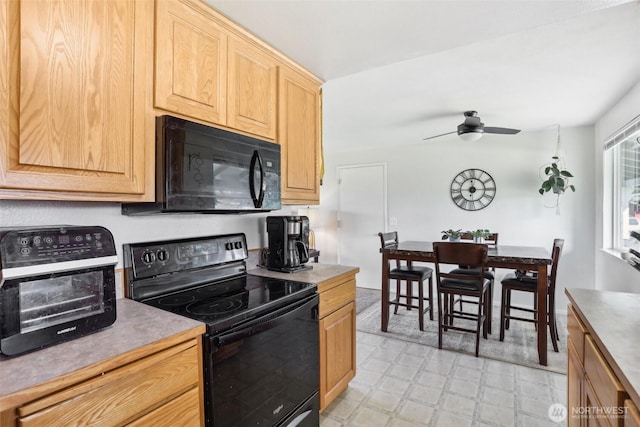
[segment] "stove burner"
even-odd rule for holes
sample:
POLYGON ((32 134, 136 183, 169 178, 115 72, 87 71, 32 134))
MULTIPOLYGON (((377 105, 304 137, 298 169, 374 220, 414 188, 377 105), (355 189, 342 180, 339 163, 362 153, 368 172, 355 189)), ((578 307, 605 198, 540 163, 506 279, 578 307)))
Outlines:
POLYGON ((242 308, 244 306, 242 298, 238 297, 224 298, 191 304, 186 307, 186 311, 194 315, 211 316, 221 315, 230 313, 242 308))
POLYGON ((165 297, 158 299, 158 305, 171 307, 182 306, 186 304, 192 303, 195 299, 195 297, 191 295, 173 295, 165 297))

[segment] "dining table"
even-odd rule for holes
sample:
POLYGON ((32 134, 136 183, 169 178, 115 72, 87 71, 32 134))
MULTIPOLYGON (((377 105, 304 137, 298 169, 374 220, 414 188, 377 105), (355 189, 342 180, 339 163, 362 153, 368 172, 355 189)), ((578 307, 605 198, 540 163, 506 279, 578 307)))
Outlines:
MULTIPOLYGON (((537 308, 538 312, 537 343, 539 364, 547 366, 547 288, 548 266, 552 264, 552 259, 548 250, 543 247, 531 246, 489 245, 486 267, 533 271, 537 273, 537 308)), ((390 284, 388 277, 390 260, 400 260, 431 263, 436 262, 432 241, 402 241, 395 245, 388 246, 379 250, 382 254, 382 296, 381 331, 386 332, 388 328, 389 318, 390 284)), ((468 244, 463 241, 456 244, 468 244)))

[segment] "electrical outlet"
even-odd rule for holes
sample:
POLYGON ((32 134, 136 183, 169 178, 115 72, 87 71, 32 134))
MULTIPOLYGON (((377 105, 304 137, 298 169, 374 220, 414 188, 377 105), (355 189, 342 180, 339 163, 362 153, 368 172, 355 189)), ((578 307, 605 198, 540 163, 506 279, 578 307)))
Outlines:
POLYGON ((398 225, 398 221, 397 217, 390 217, 389 220, 389 225, 393 226, 397 226, 398 225))

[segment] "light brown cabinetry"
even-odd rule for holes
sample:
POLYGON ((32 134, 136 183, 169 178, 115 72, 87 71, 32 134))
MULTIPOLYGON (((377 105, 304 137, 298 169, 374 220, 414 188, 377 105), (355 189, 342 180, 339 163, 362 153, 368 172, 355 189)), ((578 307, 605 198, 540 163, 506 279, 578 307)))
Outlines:
POLYGON ((203 424, 202 348, 200 336, 169 346, 156 343, 147 350, 141 349, 113 360, 103 362, 96 375, 96 368, 91 372, 78 371, 71 374, 72 382, 61 380, 38 386, 22 394, 26 397, 36 396, 1 414, 2 426, 97 425, 173 425, 198 426, 203 424))
POLYGON ((614 373, 602 351, 575 309, 570 304, 567 311, 568 341, 568 369, 567 374, 568 426, 603 426, 620 427, 631 425, 632 417, 624 410, 625 402, 628 396, 624 388, 614 373))
POLYGON ((153 25, 153 3, 145 0, 124 2, 106 1, 87 2, 38 0, 22 1, 0 0, 0 197, 114 200, 151 200, 153 183, 153 141, 153 114, 151 106, 153 25))
POLYGON ((317 82, 310 80, 291 68, 284 67, 280 69, 279 84, 279 128, 278 141, 281 145, 282 155, 282 204, 319 204, 320 166, 320 101, 320 92, 317 82))
POLYGON ((356 317, 355 298, 356 286, 355 275, 358 270, 354 270, 318 284, 318 290, 320 297, 319 309, 320 327, 320 407, 322 411, 342 392, 346 389, 350 380, 354 378, 356 371, 356 317))
POLYGON ((233 37, 229 39, 228 68, 229 72, 228 95, 228 127, 243 131, 264 137, 272 140, 276 140, 277 73, 278 67, 273 57, 258 49, 253 45, 239 38, 233 37))
POLYGON ((321 119, 320 96, 320 81, 276 51, 198 0, 157 0, 156 31, 155 108, 202 122, 254 135, 280 144, 282 153, 282 204, 319 204, 321 119))
POLYGON ((228 127, 272 140, 276 139, 277 63, 271 54, 243 37, 221 16, 200 1, 188 0, 157 0, 156 39, 155 107, 204 122, 228 127))
POLYGON ((627 399, 624 403, 626 417, 625 422, 625 427, 640 427, 640 412, 631 400, 627 399))
POLYGON ((222 125, 226 125, 227 99, 227 50, 228 32, 221 27, 203 4, 195 1, 184 1, 158 0, 156 4, 157 9, 156 13, 155 78, 155 107, 196 119, 222 125))

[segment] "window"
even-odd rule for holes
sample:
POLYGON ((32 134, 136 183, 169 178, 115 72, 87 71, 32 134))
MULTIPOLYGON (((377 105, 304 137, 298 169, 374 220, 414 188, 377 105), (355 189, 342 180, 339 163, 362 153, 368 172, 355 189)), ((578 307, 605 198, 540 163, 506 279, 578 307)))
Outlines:
POLYGON ((613 250, 625 251, 631 247, 638 249, 640 245, 640 238, 634 238, 635 232, 640 237, 640 115, 620 131, 605 144, 605 171, 608 171, 609 177, 605 177, 605 205, 610 205, 606 210, 610 209, 611 224, 610 237, 610 245, 613 250), (608 188, 611 194, 606 194, 608 188))

